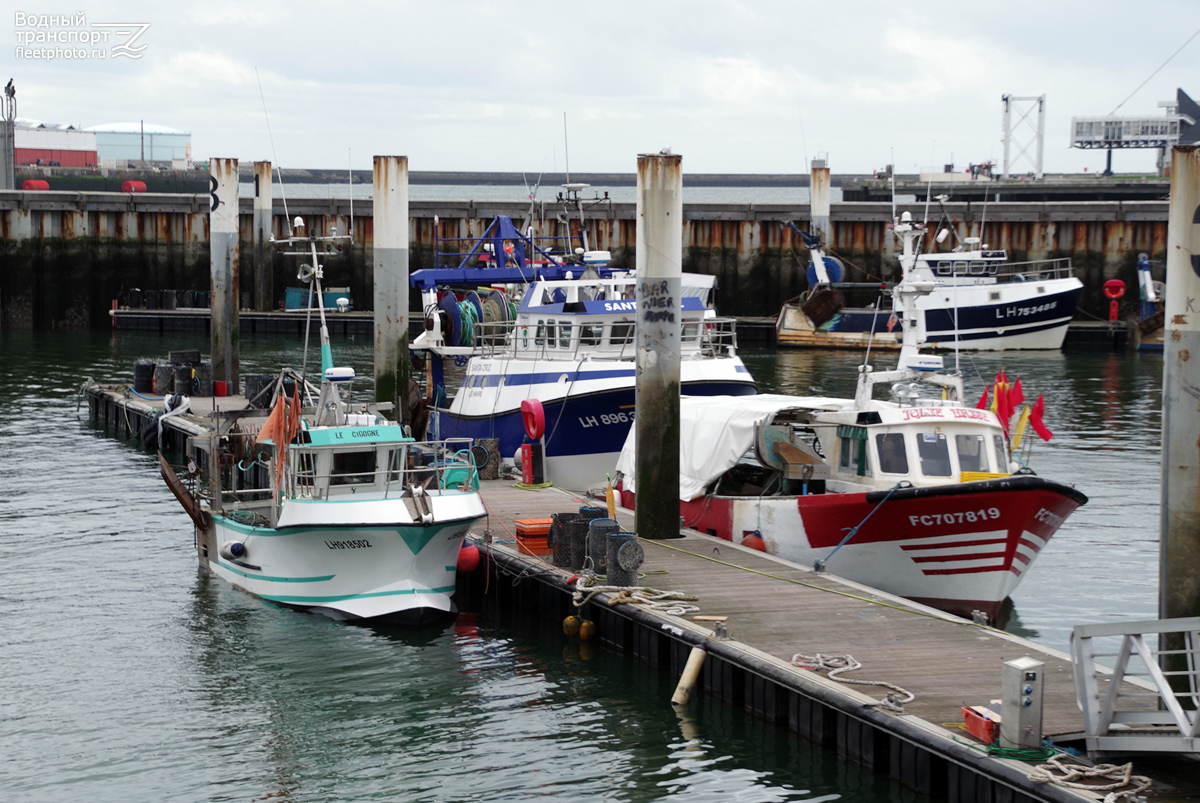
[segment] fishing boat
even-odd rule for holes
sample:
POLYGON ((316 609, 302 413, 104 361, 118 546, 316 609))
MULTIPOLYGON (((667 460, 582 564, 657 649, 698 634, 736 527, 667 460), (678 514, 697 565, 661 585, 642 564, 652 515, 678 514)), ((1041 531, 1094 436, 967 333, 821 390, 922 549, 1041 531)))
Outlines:
MULTIPOLYGON (((446 251, 456 264, 412 273, 413 284, 421 289, 426 330, 411 343, 414 351, 424 352, 430 431, 436 437, 494 439, 503 462, 514 462, 527 436, 521 404, 540 401, 544 425, 544 479, 556 486, 580 490, 602 486, 613 468, 635 416, 637 279, 632 271, 613 269, 609 252, 589 250, 585 239, 575 249, 543 244, 530 230, 520 231, 508 217, 495 218, 482 238, 469 242, 465 250, 446 251)), ((713 303, 715 277, 684 273, 678 312, 682 325, 681 392, 694 395, 748 395, 756 392, 756 384, 738 355, 734 319, 717 317, 713 303)), ((464 249, 457 240, 447 247, 464 249)))
MULTIPOLYGON (((417 442, 403 426, 384 417, 390 405, 351 403, 354 370, 333 363, 323 303, 314 304, 319 313, 322 378, 319 388, 305 382, 302 374, 284 368, 270 387, 271 414, 257 408, 215 414, 188 443, 189 466, 181 474, 159 454, 163 478, 194 522, 200 564, 221 578, 263 599, 343 620, 387 620, 417 625, 456 611, 452 598, 460 546, 471 525, 485 516, 469 439, 417 442)), ((322 299, 318 246, 337 237, 292 237, 279 244, 304 247, 313 264, 301 267, 301 279, 314 287, 310 298, 322 299)))
MULTIPOLYGON (((1009 413, 1002 402, 997 411, 964 403, 962 376, 944 371, 942 356, 919 351, 923 320, 913 302, 936 288, 930 283, 909 278, 893 287, 894 308, 904 319, 904 340, 895 369, 879 371, 862 365, 854 399, 763 394, 750 399, 686 398, 681 402, 680 509, 685 525, 734 542, 757 546, 781 557, 960 615, 995 620, 1000 608, 1071 513, 1088 499, 1074 488, 1033 474, 1021 457, 1022 422, 1008 432, 1009 413), (890 398, 874 398, 879 387, 887 390, 890 398)), ((636 506, 636 441, 631 434, 618 462, 617 487, 623 506, 636 506)), ((920 228, 908 218, 895 225, 909 254, 920 228)), ((1034 404, 1022 416, 1048 437, 1034 404)))
MULTIPOLYGON (((900 258, 901 280, 933 284, 931 292, 915 300, 915 312, 922 320, 926 347, 935 349, 996 350, 1060 350, 1082 292, 1082 282, 1074 276, 1070 258, 1009 263, 1007 251, 983 246, 979 238, 965 238, 950 251, 909 254, 900 258)), ((807 276, 811 289, 805 297, 784 303, 777 319, 777 340, 780 346, 864 348, 869 340, 876 349, 898 349, 902 342, 902 317, 886 309, 844 307, 842 296, 844 269, 840 261, 826 254, 818 236, 796 229, 813 256, 807 276)), ((944 224, 934 239, 939 245, 955 233, 943 211, 944 224)))

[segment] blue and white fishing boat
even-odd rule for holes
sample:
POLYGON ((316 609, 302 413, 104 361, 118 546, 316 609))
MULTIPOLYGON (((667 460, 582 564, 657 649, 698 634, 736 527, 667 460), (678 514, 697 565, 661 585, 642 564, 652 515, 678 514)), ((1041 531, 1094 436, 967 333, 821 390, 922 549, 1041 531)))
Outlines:
MULTIPOLYGON (((429 425, 433 437, 498 438, 500 458, 513 461, 526 437, 521 402, 538 399, 544 412, 545 479, 557 486, 581 490, 602 485, 613 470, 635 415, 636 279, 632 271, 612 270, 608 253, 578 249, 564 253, 544 250, 528 231, 523 233, 504 217, 496 219, 457 267, 413 272, 412 281, 422 291, 426 331, 411 343, 414 350, 428 352, 427 375, 434 402, 429 425), (488 258, 482 267, 466 267, 467 261, 482 255, 488 258)), ((734 319, 717 317, 713 307, 714 277, 684 274, 679 312, 682 319, 681 392, 691 395, 744 395, 756 393, 756 384, 737 354, 734 319)))
MULTIPOLYGON (((255 408, 215 415, 201 425, 206 433, 189 438, 189 467, 182 477, 159 455, 164 478, 194 523, 200 564, 228 582, 266 600, 347 620, 388 618, 405 624, 421 624, 453 611, 458 554, 470 526, 486 515, 468 439, 416 442, 403 427, 386 419, 380 405, 351 403, 347 398, 354 370, 333 365, 323 306, 319 301, 322 381, 319 389, 306 384, 301 375, 285 369, 275 382, 271 415, 255 408)), ((301 276, 315 285, 310 297, 322 298, 317 244, 326 238, 293 238, 281 243, 306 245, 313 265, 302 267, 301 276)))
MULTIPOLYGON (((920 253, 901 259, 901 281, 932 283, 935 291, 916 301, 916 313, 923 317, 926 348, 977 350, 1060 349, 1082 292, 1082 283, 1073 273, 1070 258, 1011 263, 1006 252, 981 245, 979 238, 965 238, 952 251, 920 253)), ((864 348, 871 340, 873 348, 900 348, 902 323, 887 309, 842 307, 838 287, 842 277, 841 263, 825 254, 818 236, 800 232, 813 257, 808 277, 811 289, 806 299, 784 303, 777 320, 777 341, 784 346, 864 348)), ((940 244, 953 230, 947 226, 935 238, 940 244)))

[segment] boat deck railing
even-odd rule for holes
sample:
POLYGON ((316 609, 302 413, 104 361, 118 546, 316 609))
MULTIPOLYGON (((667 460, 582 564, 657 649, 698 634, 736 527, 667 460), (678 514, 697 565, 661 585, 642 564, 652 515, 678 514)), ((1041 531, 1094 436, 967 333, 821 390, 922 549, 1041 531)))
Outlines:
POLYGON ((946 260, 930 271, 936 280, 958 284, 984 284, 1034 281, 1071 278, 1074 274, 1070 257, 1034 261, 997 263, 978 260, 955 261, 951 266, 946 260))
MULTIPOLYGON (((635 323, 628 321, 561 324, 557 321, 554 327, 541 328, 531 325, 519 325, 514 321, 480 323, 475 325, 475 341, 476 355, 486 357, 506 357, 517 356, 523 359, 575 360, 592 359, 633 359, 636 354, 635 323)), ((681 327, 682 352, 684 359, 695 357, 710 358, 735 356, 737 348, 736 318, 685 319, 681 327)))
POLYGON ((1200 663, 1200 617, 1174 619, 1122 622, 1074 626, 1071 639, 1077 702, 1083 714, 1088 755, 1142 751, 1200 753, 1200 663), (1111 669, 1097 664, 1097 658, 1113 665, 1111 669))
POLYGON ((294 456, 293 469, 287 473, 282 494, 290 498, 320 500, 364 490, 382 492, 383 498, 398 498, 414 485, 426 490, 449 489, 466 484, 478 487, 477 467, 472 454, 473 440, 469 438, 449 438, 444 440, 390 444, 362 450, 358 453, 371 456, 367 464, 349 467, 341 471, 332 471, 332 460, 327 471, 320 470, 319 452, 327 448, 332 451, 345 447, 322 447, 301 451, 294 456))

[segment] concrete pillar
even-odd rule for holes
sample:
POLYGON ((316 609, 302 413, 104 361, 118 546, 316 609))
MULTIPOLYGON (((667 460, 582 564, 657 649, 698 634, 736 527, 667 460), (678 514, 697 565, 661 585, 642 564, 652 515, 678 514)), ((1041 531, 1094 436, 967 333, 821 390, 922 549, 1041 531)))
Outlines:
POLYGON ((831 184, 830 171, 823 161, 814 160, 811 170, 810 201, 810 213, 813 232, 819 232, 823 243, 828 247, 832 247, 832 233, 830 221, 830 208, 831 184))
POLYGON ((254 272, 254 308, 258 311, 270 311, 276 308, 274 301, 272 257, 273 253, 270 243, 273 223, 272 182, 272 164, 268 161, 254 162, 254 182, 255 192, 253 208, 254 272))
POLYGON ((239 271, 238 230, 239 210, 238 159, 212 158, 210 162, 210 214, 211 314, 211 355, 214 381, 226 381, 229 395, 239 394, 239 271))
POLYGON ((410 370, 408 320, 409 296, 409 254, 408 159, 404 156, 374 156, 373 211, 374 320, 375 328, 374 361, 376 402, 393 402, 396 420, 407 423, 409 418, 408 393, 410 370))
POLYGON ((1164 350, 1160 580, 1159 614, 1162 619, 1200 616, 1200 494, 1200 410, 1196 401, 1200 396, 1200 146, 1175 147, 1173 156, 1167 241, 1164 350))
POLYGON ((636 531, 641 538, 674 538, 680 536, 679 485, 681 302, 682 251, 683 241, 681 155, 660 153, 639 155, 637 173, 636 289, 637 317, 636 386, 636 531))

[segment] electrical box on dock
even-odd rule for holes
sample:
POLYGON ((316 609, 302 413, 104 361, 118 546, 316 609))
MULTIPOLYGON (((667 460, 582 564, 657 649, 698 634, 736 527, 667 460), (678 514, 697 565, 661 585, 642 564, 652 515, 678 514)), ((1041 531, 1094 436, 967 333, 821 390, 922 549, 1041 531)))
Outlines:
POLYGON ((1004 662, 1003 669, 1000 738, 1000 745, 1004 748, 1040 748, 1042 743, 1043 690, 1044 684, 1044 663, 1028 657, 1004 662))

